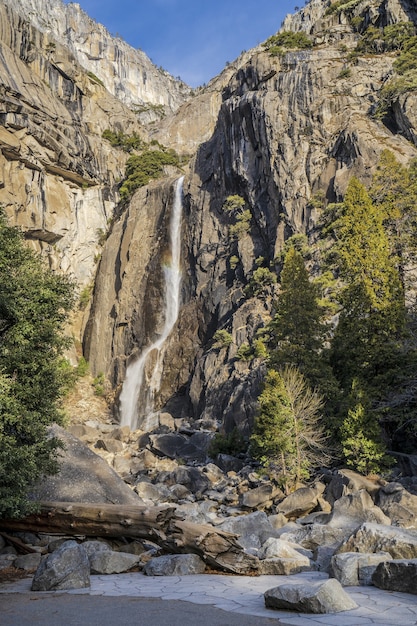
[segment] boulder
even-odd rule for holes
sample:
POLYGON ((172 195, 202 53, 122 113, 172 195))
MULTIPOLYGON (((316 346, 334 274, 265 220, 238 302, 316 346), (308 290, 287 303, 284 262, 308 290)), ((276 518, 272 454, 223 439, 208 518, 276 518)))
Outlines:
POLYGON ((316 614, 329 613, 336 613, 351 610, 357 608, 356 604, 344 590, 338 581, 332 579, 323 581, 306 583, 294 583, 284 584, 266 591, 264 595, 266 608, 290 610, 300 613, 312 613, 316 614))
POLYGON ((178 433, 171 433, 150 435, 149 438, 152 452, 173 459, 177 458, 192 461, 197 461, 202 462, 206 459, 208 447, 211 440, 211 434, 202 432, 196 432, 189 436, 178 433))
POLYGON ((154 484, 142 481, 135 485, 135 490, 143 501, 146 503, 155 504, 159 504, 163 503, 170 502, 174 499, 173 495, 169 489, 165 485, 159 484, 154 484))
POLYGON ((372 576, 374 572, 379 564, 392 559, 391 555, 387 553, 372 554, 354 553, 343 553, 332 556, 329 571, 329 576, 336 579, 344 586, 372 585, 372 576))
POLYGON ((264 512, 259 511, 247 514, 228 519, 217 526, 220 530, 233 533, 239 536, 238 540, 240 545, 247 550, 259 550, 268 538, 276 536, 278 531, 274 530, 269 521, 267 516, 264 512))
POLYGON ((195 495, 199 497, 210 488, 210 483, 208 479, 199 469, 192 467, 180 466, 170 473, 166 482, 169 486, 176 484, 180 484, 184 486, 195 495))
POLYGON ((266 505, 272 505, 272 500, 279 496, 283 496, 282 490, 271 482, 268 482, 247 491, 240 496, 240 506, 245 509, 256 509, 261 508, 266 505))
POLYGON ((27 571, 32 571, 37 569, 40 563, 41 559, 41 553, 31 553, 29 554, 21 555, 14 560, 13 565, 15 568, 20 569, 27 571))
POLYGON ((91 574, 116 574, 129 571, 140 563, 140 556, 129 553, 118 552, 110 550, 101 550, 91 554, 90 561, 91 574))
POLYGON ((176 555, 169 555, 157 557, 150 560, 144 567, 144 573, 149 576, 179 576, 199 574, 203 574, 205 570, 205 563, 198 555, 192 554, 180 554, 176 555))
POLYGON ((289 495, 276 505, 276 512, 284 514, 289 519, 294 519, 306 515, 315 509, 318 505, 318 499, 324 491, 325 487, 324 483, 317 483, 310 487, 302 487, 289 495))
POLYGON ((87 553, 83 547, 71 539, 60 546, 60 547, 41 562, 35 574, 31 587, 32 591, 47 591, 64 590, 85 588, 90 586, 90 565, 87 553))
POLYGON ((142 501, 126 484, 114 470, 103 460, 78 439, 55 424, 50 430, 51 434, 61 440, 64 444, 65 448, 59 452, 59 473, 54 476, 44 477, 35 487, 32 492, 33 499, 41 501, 126 504, 141 505, 142 501))
POLYGON ((287 558, 304 560, 307 559, 309 565, 309 559, 298 551, 295 547, 288 542, 279 538, 274 537, 270 537, 262 546, 258 556, 262 559, 275 558, 287 558))
POLYGON ((398 560, 386 561, 379 564, 372 576, 372 581, 375 586, 381 589, 392 591, 396 591, 413 594, 417 594, 417 559, 408 560, 402 559, 398 560))
POLYGON ((215 459, 215 463, 224 473, 233 472, 239 472, 245 465, 243 461, 234 456, 225 454, 218 454, 215 459))
POLYGON ((360 527, 341 544, 336 553, 353 552, 370 553, 387 552, 395 559, 413 559, 417 558, 417 531, 403 529, 395 527, 375 524, 366 523, 360 527))
POLYGON ((361 490, 365 490, 373 497, 375 497, 382 483, 380 480, 371 480, 349 469, 343 469, 335 471, 326 488, 326 499, 332 504, 337 500, 343 496, 355 493, 361 490))
POLYGON ((359 492, 343 496, 334 503, 333 511, 328 522, 328 526, 339 528, 354 528, 359 526, 365 522, 380 524, 390 525, 391 521, 383 512, 380 508, 375 505, 369 493, 365 490, 360 490, 359 492))
POLYGON ((82 545, 87 553, 89 559, 91 559, 96 553, 104 551, 111 551, 111 547, 103 541, 95 540, 86 540, 82 545))
POLYGON ((287 576, 310 570, 311 569, 310 560, 306 557, 302 557, 302 559, 280 558, 270 558, 264 559, 259 562, 259 566, 258 573, 261 575, 282 575, 287 576))
POLYGON ((377 502, 382 511, 391 519, 394 525, 410 529, 417 529, 417 496, 410 493, 399 483, 393 482, 382 487, 379 492, 377 502))
POLYGON ((318 547, 340 545, 351 533, 351 529, 339 528, 330 526, 323 524, 312 524, 307 526, 293 525, 284 526, 281 530, 280 537, 290 542, 298 544, 307 549, 314 550, 318 547))

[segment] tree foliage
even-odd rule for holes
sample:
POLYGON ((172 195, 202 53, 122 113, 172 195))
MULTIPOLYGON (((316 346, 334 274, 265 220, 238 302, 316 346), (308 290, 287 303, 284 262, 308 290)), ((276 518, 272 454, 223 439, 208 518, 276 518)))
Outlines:
POLYGON ((64 330, 68 314, 74 303, 74 287, 70 280, 51 271, 45 267, 40 257, 26 247, 19 229, 8 226, 5 216, 1 212, 0 217, 0 516, 21 516, 31 508, 26 499, 28 489, 42 475, 56 470, 55 459, 59 442, 55 439, 47 437, 46 427, 52 423, 62 421, 59 403, 64 393, 68 373, 62 354, 69 345, 64 330))
POLYGON ((266 376, 263 390, 259 398, 259 410, 250 442, 252 455, 265 466, 276 469, 284 487, 288 490, 296 486, 309 477, 311 468, 322 464, 326 457, 325 448, 325 437, 321 419, 322 397, 311 389, 304 377, 297 368, 290 366, 278 371, 271 369, 266 376))

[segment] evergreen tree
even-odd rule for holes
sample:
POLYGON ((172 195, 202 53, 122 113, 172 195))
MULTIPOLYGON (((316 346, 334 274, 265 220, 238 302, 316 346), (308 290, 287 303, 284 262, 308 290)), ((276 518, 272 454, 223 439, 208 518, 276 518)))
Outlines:
POLYGON ((416 232, 417 228, 417 159, 412 160, 408 166, 404 166, 397 161, 393 153, 384 149, 374 175, 370 193, 374 203, 382 214, 392 250, 398 261, 398 267, 404 289, 408 286, 412 279, 409 275, 415 265, 417 254, 416 232))
POLYGON ((28 490, 40 476, 58 470, 55 460, 59 443, 56 439, 47 437, 47 426, 54 422, 62 422, 59 402, 64 392, 68 369, 64 367, 62 355, 69 343, 64 334, 64 326, 73 303, 74 288, 70 280, 54 273, 44 266, 40 257, 27 248, 19 230, 8 226, 5 217, 1 212, 0 217, 0 517, 25 515, 32 508, 26 499, 28 490))
POLYGON ((275 306, 275 314, 267 329, 269 333, 270 361, 273 367, 294 366, 302 372, 310 384, 328 398, 333 397, 336 392, 334 379, 327 360, 327 352, 323 347, 327 332, 327 328, 324 318, 324 310, 320 303, 320 291, 317 285, 311 281, 301 253, 292 246, 285 253, 283 268, 281 274, 281 290, 275 306))
POLYGON ((325 438, 321 420, 322 397, 310 388, 304 377, 297 368, 291 366, 279 371, 269 370, 266 377, 263 390, 259 398, 259 410, 251 440, 251 454, 265 466, 278 469, 280 480, 287 491, 309 477, 311 467, 323 464, 328 456, 325 450, 325 438))
POLYGON ((354 177, 350 182, 343 202, 338 208, 338 214, 332 224, 335 242, 331 249, 332 261, 341 283, 339 298, 341 308, 339 322, 333 337, 331 351, 331 363, 345 396, 341 412, 343 424, 340 430, 342 446, 345 452, 353 447, 355 437, 363 442, 356 457, 356 468, 372 466, 374 470, 378 469, 377 456, 384 462, 380 427, 375 409, 388 389, 395 385, 401 370, 401 340, 404 331, 405 313, 404 293, 395 259, 391 254, 389 241, 383 225, 384 213, 373 204, 366 188, 354 177), (355 384, 369 401, 360 402, 351 395, 355 384))
POLYGON ((348 467, 365 475, 379 471, 390 466, 391 460, 386 454, 384 445, 381 438, 381 431, 377 416, 369 405, 369 401, 364 393, 359 387, 358 381, 354 380, 352 386, 352 390, 349 403, 350 407, 340 429, 342 444, 342 453, 348 467))
POLYGON ((383 215, 374 205, 365 187, 354 177, 349 184, 340 214, 333 224, 335 242, 332 248, 332 254, 342 285, 339 296, 341 311, 338 325, 332 343, 332 361, 335 372, 344 389, 350 390, 355 377, 376 391, 384 378, 391 375, 398 353, 398 340, 404 330, 405 312, 404 294, 395 261, 391 256, 389 242, 383 224, 383 215))

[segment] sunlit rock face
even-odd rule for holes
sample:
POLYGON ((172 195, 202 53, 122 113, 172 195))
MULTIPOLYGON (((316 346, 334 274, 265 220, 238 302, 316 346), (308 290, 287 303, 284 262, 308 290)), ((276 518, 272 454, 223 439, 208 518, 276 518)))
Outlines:
MULTIPOLYGON (((176 110, 191 91, 189 87, 163 70, 156 67, 142 50, 132 48, 119 37, 111 34, 103 25, 97 23, 84 12, 78 3, 65 4, 59 0, 6 0, 3 4, 7 5, 21 16, 32 26, 55 42, 64 46, 81 66, 98 77, 110 93, 127 105, 137 104, 161 105, 167 112, 176 110)), ((55 51, 50 47, 51 58, 55 51)))
MULTIPOLYGON (((118 397, 129 364, 157 337, 164 323, 163 268, 168 252, 168 226, 175 180, 185 173, 181 254, 181 304, 177 321, 165 344, 162 382, 155 400, 155 410, 165 407, 171 414, 220 423, 229 431, 236 426, 246 435, 251 429, 264 368, 261 358, 243 359, 241 347, 256 340, 256 333, 268 322, 278 290, 274 284, 257 285, 258 266, 280 272, 284 242, 293 234, 304 234, 314 246, 322 201, 340 201, 353 174, 368 184, 383 149, 390 149, 403 164, 416 154, 417 107, 415 93, 404 94, 393 105, 388 126, 373 116, 383 86, 391 75, 395 54, 362 55, 347 73, 348 54, 356 45, 357 37, 343 13, 326 14, 328 1, 314 0, 284 22, 284 29, 307 32, 314 42, 314 48, 273 57, 261 46, 244 54, 192 98, 185 100, 186 91, 161 71, 152 83, 155 69, 146 71, 147 96, 142 90, 145 64, 127 61, 134 52, 85 17, 79 6, 36 0, 7 0, 0 8, 0 86, 4 112, 0 114, 0 200, 9 215, 48 256, 51 265, 73 274, 83 286, 94 280, 94 298, 83 342, 93 375, 103 372, 118 397), (106 127, 129 134, 135 131, 191 157, 181 171, 167 170, 165 178, 135 192, 130 202, 119 206, 118 183, 123 177, 127 154, 110 146, 101 136, 106 127), (228 195, 241 195, 251 215, 247 230, 236 238, 230 231, 236 220, 222 209, 228 195), (142 100, 174 111, 151 127, 142 125, 131 104, 142 100), (222 342, 215 339, 216 330, 226 331, 222 342)), ((379 26, 416 18, 414 4, 407 0, 363 1, 355 11, 366 5, 366 21, 379 26)))

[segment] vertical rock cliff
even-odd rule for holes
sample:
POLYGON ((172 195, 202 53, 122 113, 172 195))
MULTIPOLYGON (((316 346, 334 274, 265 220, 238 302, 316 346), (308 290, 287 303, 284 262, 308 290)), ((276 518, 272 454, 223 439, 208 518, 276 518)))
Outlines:
MULTIPOLYGON (((395 103, 388 126, 373 116, 383 86, 392 74, 395 54, 359 55, 351 72, 342 71, 349 65, 349 53, 357 46, 358 36, 350 21, 356 15, 377 27, 416 17, 410 2, 356 2, 353 14, 327 11, 328 1, 313 0, 299 13, 285 20, 285 30, 307 31, 314 44, 309 50, 290 50, 276 57, 260 47, 246 56, 224 84, 211 136, 200 145, 185 178, 185 199, 183 304, 177 326, 169 339, 165 372, 157 408, 165 405, 175 413, 216 422, 230 431, 235 425, 245 434, 249 433, 262 374, 262 360, 254 358, 248 361, 239 358, 238 349, 252 340, 270 317, 274 286, 255 286, 257 266, 273 264, 278 272, 284 241, 293 234, 304 234, 313 242, 319 213, 315 199, 318 195, 328 201, 341 200, 352 174, 368 183, 383 149, 388 148, 404 163, 417 154, 412 135, 417 111, 412 93, 395 103), (222 208, 228 195, 241 195, 250 211, 249 229, 238 238, 231 237, 232 219, 222 208), (213 339, 217 329, 225 330, 231 339, 223 344, 213 339)), ((167 203, 157 196, 168 193, 166 183, 139 192, 132 200, 129 216, 123 217, 103 250, 91 324, 107 328, 104 342, 92 331, 87 333, 87 354, 96 371, 103 369, 117 388, 123 381, 126 363, 158 330, 158 302, 154 297, 159 268, 146 255, 133 270, 135 289, 127 265, 120 262, 116 250, 124 250, 123 257, 133 264, 133 245, 144 253, 147 249, 137 243, 129 222, 134 218, 143 240, 161 242, 165 230, 148 223, 147 215, 167 203), (116 306, 107 301, 105 283, 116 274, 116 306), (142 217, 131 218, 135 206, 142 217), (103 311, 99 324, 96 312, 103 311)), ((168 122, 176 143, 187 142, 182 108, 168 122)), ((193 102, 183 105, 192 111, 193 102)))
POLYGON ((417 154, 417 90, 408 88, 392 98, 383 117, 375 116, 384 89, 395 73, 396 52, 356 53, 363 29, 417 20, 415 5, 411 0, 361 0, 345 3, 313 0, 283 23, 283 30, 306 34, 312 40, 310 49, 285 49, 274 55, 264 45, 245 53, 191 99, 187 88, 148 63, 143 54, 132 49, 87 18, 78 5, 64 5, 58 0, 7 0, 0 4, 0 95, 4 107, 0 117, 0 200, 9 215, 46 254, 53 266, 72 273, 83 286, 94 281, 94 296, 84 337, 84 349, 94 375, 103 372, 118 397, 128 366, 157 336, 163 326, 163 263, 168 244, 168 227, 175 180, 184 173, 181 310, 164 352, 164 373, 154 409, 166 408, 176 417, 185 416, 249 434, 263 373, 262 358, 242 359, 243 346, 252 342, 270 317, 277 286, 260 280, 258 269, 272 267, 279 276, 283 245, 291 235, 303 234, 314 244, 321 203, 341 199, 352 174, 367 184, 383 150, 389 148, 403 164, 417 154), (164 178, 138 190, 129 201, 119 205, 118 183, 122 180, 128 155, 101 138, 106 128, 157 140, 191 158, 183 170, 167 168, 164 178), (168 115, 150 128, 129 107, 134 104, 162 105, 168 115), (247 220, 238 237, 235 217, 223 208, 229 195, 244 199, 247 220))

